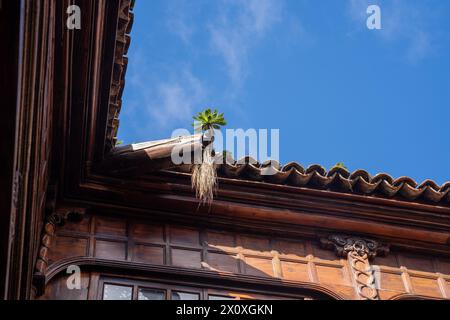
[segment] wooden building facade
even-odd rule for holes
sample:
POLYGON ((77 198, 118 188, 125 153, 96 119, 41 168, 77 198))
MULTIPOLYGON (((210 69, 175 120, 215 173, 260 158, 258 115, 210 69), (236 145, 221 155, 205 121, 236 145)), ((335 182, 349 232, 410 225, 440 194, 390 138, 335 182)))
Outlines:
POLYGON ((154 160, 145 149, 126 161, 109 161, 117 152, 115 142, 125 76, 133 15, 133 0, 22 0, 0 2, 1 31, 7 50, 1 50, 3 102, 0 135, 2 146, 0 287, 4 299, 270 299, 450 299, 450 183, 440 186, 429 180, 419 185, 409 178, 394 179, 388 175, 380 174, 373 177, 361 170, 351 173, 338 167, 328 172, 320 166, 302 167, 295 163, 277 167, 275 175, 263 175, 263 164, 229 163, 218 166, 219 186, 216 198, 211 205, 200 205, 191 189, 189 167, 153 167, 154 160), (79 5, 82 15, 81 29, 67 30, 67 8, 71 5, 79 5), (81 289, 69 289, 67 269, 75 265, 81 269, 81 289))

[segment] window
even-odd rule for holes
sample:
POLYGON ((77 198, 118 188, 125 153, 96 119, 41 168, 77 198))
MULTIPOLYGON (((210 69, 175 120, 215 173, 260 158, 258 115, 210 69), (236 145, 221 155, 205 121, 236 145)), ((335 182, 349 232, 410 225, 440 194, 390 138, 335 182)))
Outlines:
POLYGON ((199 294, 183 292, 173 291, 172 294, 172 300, 199 300, 199 294))
POLYGON ((131 287, 118 285, 106 284, 104 286, 103 300, 132 300, 132 292, 133 288, 131 287))
POLYGON ((208 295, 208 300, 236 300, 236 298, 228 296, 211 295, 208 295))
POLYGON ((163 290, 147 289, 141 288, 140 290, 139 288, 138 300, 166 300, 166 292, 163 290))
POLYGON ((305 297, 292 297, 280 295, 267 295, 259 293, 245 292, 238 290, 215 289, 209 288, 204 288, 193 286, 185 286, 143 281, 119 279, 108 279, 100 279, 99 285, 101 292, 100 299, 107 300, 242 300, 287 299, 305 299, 305 297))
POLYGON ((106 300, 201 300, 203 296, 203 290, 198 288, 179 286, 173 286, 164 284, 117 279, 100 280, 100 285, 102 289, 101 299, 106 300))

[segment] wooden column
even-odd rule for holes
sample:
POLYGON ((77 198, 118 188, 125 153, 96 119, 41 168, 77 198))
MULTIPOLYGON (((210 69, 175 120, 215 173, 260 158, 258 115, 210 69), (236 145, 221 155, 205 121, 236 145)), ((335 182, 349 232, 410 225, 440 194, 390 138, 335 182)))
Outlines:
POLYGON ((388 246, 380 243, 374 240, 346 235, 332 235, 321 239, 321 243, 324 248, 333 249, 339 257, 343 257, 347 258, 352 278, 356 293, 359 299, 364 300, 379 300, 377 285, 374 270, 369 261, 373 259, 378 255, 386 255, 389 251, 388 246))

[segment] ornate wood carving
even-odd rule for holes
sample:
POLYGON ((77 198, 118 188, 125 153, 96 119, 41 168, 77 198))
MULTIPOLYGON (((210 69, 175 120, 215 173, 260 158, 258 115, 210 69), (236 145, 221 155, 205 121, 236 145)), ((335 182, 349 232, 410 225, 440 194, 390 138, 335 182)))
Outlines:
POLYGON ((59 226, 64 225, 66 221, 81 221, 83 216, 86 214, 87 209, 84 207, 67 206, 63 206, 61 207, 57 207, 55 211, 50 217, 54 222, 57 226, 59 226))
POLYGON ((325 248, 334 250, 339 257, 347 258, 349 263, 357 295, 362 299, 367 300, 379 300, 376 280, 374 271, 369 261, 374 259, 378 255, 382 256, 387 254, 389 251, 389 246, 371 239, 357 237, 344 235, 330 235, 329 237, 321 239, 321 245, 325 248))
POLYGON ((341 235, 332 235, 327 238, 322 238, 321 243, 324 248, 334 249, 337 255, 341 257, 347 257, 349 253, 353 252, 360 256, 370 260, 374 259, 377 255, 382 256, 386 255, 389 251, 389 247, 386 245, 371 239, 357 237, 353 236, 341 235))
POLYGON ((33 277, 33 283, 36 289, 36 295, 39 296, 45 293, 45 276, 48 266, 48 253, 54 237, 57 226, 61 226, 65 224, 66 221, 80 221, 86 212, 86 208, 62 206, 63 207, 58 207, 49 215, 47 217, 45 224, 37 259, 35 265, 35 269, 33 277))

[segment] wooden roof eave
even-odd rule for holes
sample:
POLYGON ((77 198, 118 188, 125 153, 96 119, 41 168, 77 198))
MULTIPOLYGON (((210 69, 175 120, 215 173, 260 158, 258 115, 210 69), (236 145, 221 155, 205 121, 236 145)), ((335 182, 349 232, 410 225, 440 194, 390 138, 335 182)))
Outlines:
POLYGON ((184 157, 186 153, 190 153, 190 159, 194 160, 197 155, 201 155, 201 150, 210 142, 203 137, 202 133, 197 135, 176 137, 174 138, 128 145, 113 149, 97 167, 100 172, 115 175, 121 175, 134 176, 166 169, 170 169, 178 165, 172 160, 172 154, 177 154, 184 157))

